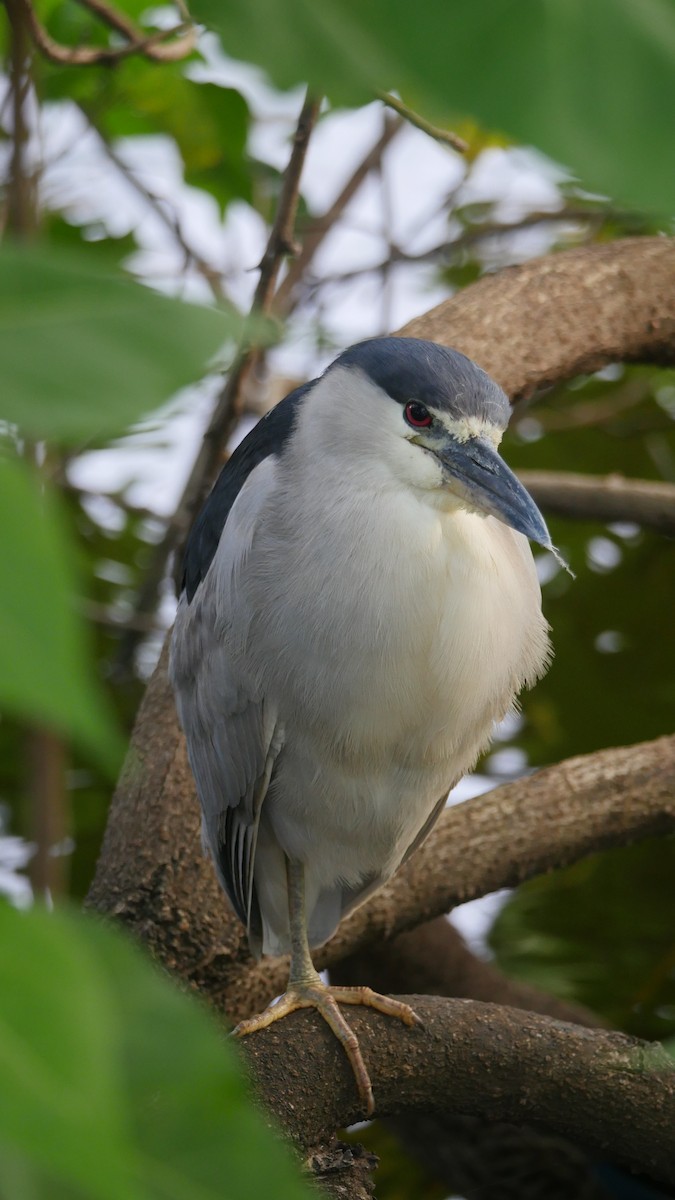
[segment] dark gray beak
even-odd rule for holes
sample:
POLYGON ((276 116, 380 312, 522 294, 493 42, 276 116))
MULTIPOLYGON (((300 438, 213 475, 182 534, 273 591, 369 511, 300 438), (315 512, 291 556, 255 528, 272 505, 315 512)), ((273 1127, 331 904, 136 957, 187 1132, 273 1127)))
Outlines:
POLYGON ((498 519, 546 549, 554 551, 545 521, 531 496, 487 439, 476 437, 461 442, 447 434, 442 441, 428 446, 440 461, 453 490, 471 506, 498 519))

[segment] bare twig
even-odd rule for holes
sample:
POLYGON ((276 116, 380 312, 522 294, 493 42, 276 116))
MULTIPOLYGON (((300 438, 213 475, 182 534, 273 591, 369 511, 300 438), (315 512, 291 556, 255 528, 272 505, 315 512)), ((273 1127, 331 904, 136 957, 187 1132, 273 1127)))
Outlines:
POLYGON ((442 129, 436 126, 411 109, 392 93, 378 90, 377 95, 381 101, 412 125, 432 138, 449 146, 460 153, 466 153, 469 148, 468 143, 456 133, 442 129))
POLYGON ((290 264, 286 275, 279 285, 274 297, 273 311, 276 316, 284 317, 290 310, 297 287, 324 240, 371 171, 378 166, 387 147, 402 127, 403 121, 399 118, 392 118, 387 120, 380 136, 358 165, 334 201, 322 216, 312 221, 303 232, 302 247, 290 264))
POLYGON ((143 636, 162 631, 164 627, 150 617, 143 617, 132 615, 118 609, 113 605, 107 605, 86 599, 83 599, 77 603, 77 610, 90 622, 115 629, 121 632, 131 628, 143 636))
POLYGON ((387 256, 376 263, 345 272, 324 276, 313 284, 314 288, 327 283, 348 283, 367 274, 383 273, 394 264, 416 264, 433 263, 444 258, 451 261, 463 252, 491 238, 501 238, 548 223, 585 223, 590 226, 599 227, 611 218, 611 214, 592 211, 581 208, 569 208, 551 212, 532 212, 520 220, 509 224, 493 223, 484 223, 480 227, 466 231, 454 239, 447 240, 419 253, 411 253, 392 245, 387 256))
POLYGON ((522 471, 519 476, 534 498, 548 512, 567 517, 604 522, 630 521, 664 534, 675 535, 675 484, 662 482, 628 479, 618 474, 599 477, 564 472, 522 471))
POLYGON ((28 870, 34 894, 43 899, 47 896, 55 899, 66 893, 66 860, 64 855, 55 852, 69 832, 70 810, 65 784, 66 750, 62 737, 52 730, 40 727, 29 729, 26 741, 27 779, 27 790, 30 812, 30 840, 36 845, 36 851, 29 863, 28 870))
MULTIPOLYGON (((199 451, 177 507, 160 541, 155 546, 135 608, 136 618, 147 616, 155 609, 158 591, 171 553, 176 550, 176 571, 180 571, 181 549, 195 513, 212 483, 225 445, 239 415, 243 388, 258 362, 259 350, 254 346, 243 346, 219 395, 199 451)), ((288 254, 295 252, 294 227, 299 197, 300 178, 309 140, 320 111, 321 100, 308 94, 298 120, 289 161, 284 174, 274 222, 260 266, 260 272, 250 314, 265 314, 270 312, 281 263, 288 254)), ((129 630, 120 647, 116 668, 121 674, 126 672, 138 638, 137 630, 129 630)))
POLYGON ((225 299, 220 272, 208 262, 188 243, 176 214, 170 211, 165 200, 151 191, 124 161, 98 126, 90 112, 80 104, 77 105, 98 139, 104 154, 136 192, 145 200, 172 235, 185 256, 186 261, 192 263, 207 283, 215 300, 225 299))
POLYGON ((12 134, 7 219, 7 225, 13 236, 25 238, 35 232, 37 222, 35 179, 26 160, 30 135, 26 111, 27 99, 32 85, 30 68, 31 52, 26 22, 18 0, 7 0, 7 9, 11 28, 8 96, 12 107, 12 134))
POLYGON ((613 421, 619 414, 629 411, 652 396, 652 380, 646 377, 630 377, 618 386, 614 386, 599 397, 574 403, 560 408, 537 408, 536 421, 545 433, 592 427, 613 421))
POLYGON ((114 29, 128 39, 124 45, 116 47, 66 46, 54 40, 42 25, 30 0, 14 0, 25 16, 35 46, 50 61, 56 64, 76 66, 109 65, 135 54, 160 62, 177 61, 188 57, 194 50, 197 40, 197 29, 185 20, 171 28, 157 31, 147 35, 124 15, 99 0, 83 0, 87 7, 114 29))

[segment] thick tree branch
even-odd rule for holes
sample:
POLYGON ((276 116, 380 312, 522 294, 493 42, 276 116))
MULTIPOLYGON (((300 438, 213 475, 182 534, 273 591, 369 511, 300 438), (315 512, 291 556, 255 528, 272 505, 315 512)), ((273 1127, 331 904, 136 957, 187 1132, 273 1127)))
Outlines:
MULTIPOLYGON (((357 1009, 350 1016, 372 1075, 378 1116, 395 1116, 420 1111, 442 1115, 462 1113, 531 1126, 565 1136, 602 1156, 664 1182, 675 1182, 675 1063, 662 1047, 600 1030, 591 1031, 537 1015, 473 1001, 407 996, 424 1023, 412 1031, 394 1021, 357 1009)), ((362 1116, 353 1078, 342 1050, 319 1017, 305 1012, 285 1019, 282 1030, 276 1025, 245 1040, 244 1051, 260 1094, 290 1137, 305 1152, 362 1116)))
POLYGON ((634 238, 570 250, 530 261, 483 278, 404 327, 401 333, 452 345, 474 359, 499 382, 512 400, 531 397, 535 392, 579 374, 593 372, 613 362, 636 361, 669 364, 675 363, 675 238, 634 238))
POLYGON ((520 471, 519 476, 536 501, 546 512, 565 517, 605 522, 628 521, 670 536, 675 535, 675 484, 626 478, 617 474, 601 477, 561 472, 537 471, 520 471))
POLYGON ((595 1014, 579 1005, 558 998, 527 984, 503 975, 493 963, 477 958, 469 949, 457 930, 444 915, 386 941, 378 941, 332 965, 330 973, 331 980, 338 984, 364 985, 386 994, 394 994, 414 986, 414 990, 422 994, 471 999, 499 1004, 590 1027, 603 1027, 605 1023, 595 1014))

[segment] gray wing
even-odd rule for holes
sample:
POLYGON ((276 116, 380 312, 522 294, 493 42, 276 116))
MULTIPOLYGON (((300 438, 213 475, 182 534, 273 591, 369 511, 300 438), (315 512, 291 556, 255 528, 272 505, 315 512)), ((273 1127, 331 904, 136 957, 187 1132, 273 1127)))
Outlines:
POLYGON ((184 593, 179 605, 172 638, 170 669, 180 721, 186 736, 189 758, 201 803, 203 839, 213 857, 221 881, 240 919, 249 928, 260 924, 253 884, 256 842, 261 810, 282 743, 275 706, 246 668, 245 646, 247 621, 244 604, 237 594, 238 573, 249 551, 255 530, 255 510, 259 505, 245 487, 232 510, 210 568, 189 604, 184 593))

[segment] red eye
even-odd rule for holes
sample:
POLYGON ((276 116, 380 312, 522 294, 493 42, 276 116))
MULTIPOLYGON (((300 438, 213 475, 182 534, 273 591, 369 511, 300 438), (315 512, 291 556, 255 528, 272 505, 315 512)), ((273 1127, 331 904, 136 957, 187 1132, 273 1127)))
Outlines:
POLYGON ((418 402, 410 402, 406 404, 404 411, 404 416, 409 425, 415 428, 422 428, 429 427, 432 423, 433 418, 424 405, 418 402))

